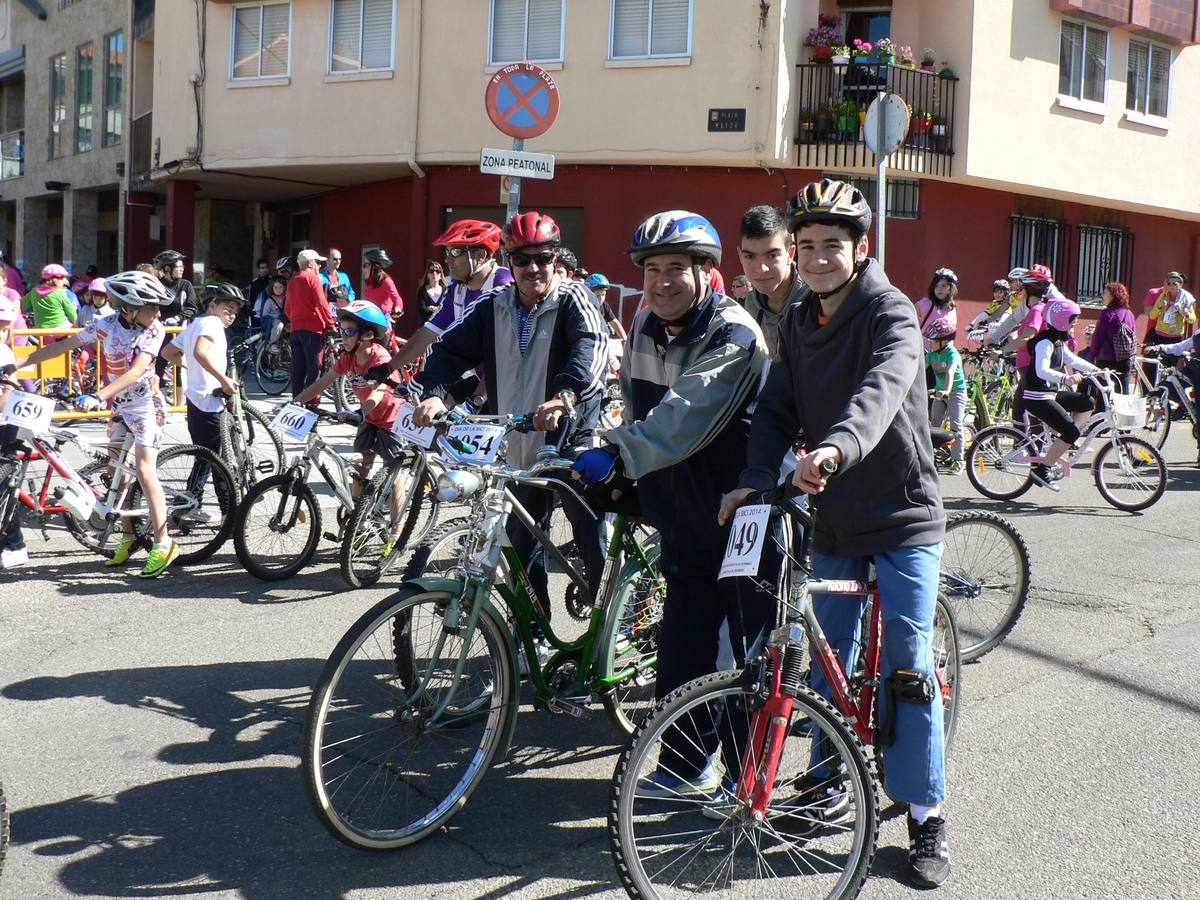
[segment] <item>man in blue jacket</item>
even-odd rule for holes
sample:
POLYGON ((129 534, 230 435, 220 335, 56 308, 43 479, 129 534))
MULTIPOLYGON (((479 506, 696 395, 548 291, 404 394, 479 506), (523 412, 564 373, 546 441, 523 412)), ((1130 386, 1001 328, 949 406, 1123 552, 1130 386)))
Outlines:
MULTIPOLYGON (((604 324, 584 285, 567 281, 554 274, 561 231, 551 217, 527 211, 503 227, 502 240, 515 280, 478 297, 432 346, 429 357, 414 383, 424 396, 414 411, 414 423, 423 427, 446 408, 445 399, 462 374, 483 365, 487 387, 485 414, 534 413, 536 429, 547 434, 508 434, 508 464, 525 469, 535 463, 537 450, 546 442, 555 442, 561 428, 570 428, 565 446, 577 447, 590 441, 598 418, 603 375, 607 364, 604 324), (569 426, 563 415, 571 407, 577 412, 574 424, 569 426)), ((593 596, 602 572, 603 562, 597 519, 590 511, 564 498, 564 510, 571 522, 593 596)), ((528 573, 545 616, 550 617, 545 566, 531 534, 513 517, 508 534, 514 550, 527 562, 528 573)), ((521 486, 514 493, 544 531, 548 530, 553 498, 550 491, 521 486)), ((543 641, 539 655, 547 650, 543 641)))
MULTIPOLYGON (((822 496, 813 534, 813 569, 820 579, 867 581, 869 563, 875 563, 883 610, 882 661, 884 716, 892 725, 893 742, 883 747, 888 795, 908 803, 909 860, 912 878, 923 887, 941 884, 949 874, 950 864, 942 803, 945 797, 942 697, 935 675, 931 639, 945 519, 929 436, 922 339, 913 304, 866 255, 872 212, 861 192, 848 183, 827 179, 807 185, 788 205, 789 226, 796 236, 798 274, 808 288, 786 311, 780 329, 780 350, 758 402, 748 447, 748 464, 738 487, 722 503, 719 519, 726 522, 751 493, 775 486, 781 461, 801 431, 805 447, 792 479, 805 493, 822 496), (837 473, 827 479, 820 468, 827 459, 837 465, 837 473)), ((854 657, 865 597, 815 596, 812 604, 827 637, 843 661, 854 657)), ((847 813, 844 790, 829 790, 823 812, 830 826, 847 813)), ((832 694, 820 668, 812 667, 812 686, 827 698, 832 694)))

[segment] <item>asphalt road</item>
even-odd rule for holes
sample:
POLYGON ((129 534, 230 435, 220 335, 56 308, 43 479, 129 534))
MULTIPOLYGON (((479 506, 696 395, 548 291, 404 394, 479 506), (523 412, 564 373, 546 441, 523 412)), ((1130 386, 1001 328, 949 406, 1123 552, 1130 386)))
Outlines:
MULTIPOLYGON (((351 622, 389 589, 347 591, 339 578, 333 545, 323 542, 317 564, 288 584, 264 585, 240 571, 230 545, 207 563, 143 584, 129 571, 112 572, 57 529, 45 541, 31 533, 32 566, 0 576, 0 771, 12 810, 13 845, 0 885, 3 900, 75 896, 295 898, 467 897, 619 897, 602 818, 617 746, 602 711, 581 720, 522 710, 512 751, 446 831, 401 852, 373 854, 340 845, 321 828, 308 806, 298 765, 301 730, 309 689, 331 648, 351 622)), ((1029 542, 1033 560, 1032 600, 1008 642, 965 672, 965 705, 949 768, 949 820, 954 869, 942 897, 1200 897, 1199 701, 1194 654, 1200 638, 1196 575, 1200 568, 1200 535, 1196 528, 1200 477, 1191 443, 1181 427, 1167 444, 1171 489, 1156 507, 1136 517, 1108 508, 1082 470, 1057 495, 1038 490, 1007 506, 978 498, 963 477, 945 480, 949 507, 991 509, 1013 516, 1029 542)), ((903 818, 886 820, 866 898, 906 896, 903 818)))

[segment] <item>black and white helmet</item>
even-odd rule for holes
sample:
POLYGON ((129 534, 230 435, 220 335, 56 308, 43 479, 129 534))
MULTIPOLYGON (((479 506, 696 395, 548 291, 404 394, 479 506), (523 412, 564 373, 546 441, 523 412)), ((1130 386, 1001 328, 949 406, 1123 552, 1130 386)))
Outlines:
POLYGON ((109 300, 115 308, 119 309, 123 307, 133 309, 149 305, 168 306, 174 301, 173 293, 155 276, 146 272, 135 270, 115 274, 106 280, 109 300))

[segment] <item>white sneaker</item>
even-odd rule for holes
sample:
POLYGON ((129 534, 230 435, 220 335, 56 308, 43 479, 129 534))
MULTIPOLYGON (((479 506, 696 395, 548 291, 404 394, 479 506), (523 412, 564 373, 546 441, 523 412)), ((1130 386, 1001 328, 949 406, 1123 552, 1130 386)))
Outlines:
MULTIPOLYGON (((545 637, 535 638, 535 651, 537 656, 539 668, 542 668, 549 657, 551 652, 551 647, 549 641, 545 637)), ((529 666, 523 646, 518 646, 518 673, 521 678, 529 677, 529 666)))
POLYGON ((13 550, 4 550, 0 551, 0 568, 5 570, 25 565, 29 563, 29 553, 26 547, 13 550))

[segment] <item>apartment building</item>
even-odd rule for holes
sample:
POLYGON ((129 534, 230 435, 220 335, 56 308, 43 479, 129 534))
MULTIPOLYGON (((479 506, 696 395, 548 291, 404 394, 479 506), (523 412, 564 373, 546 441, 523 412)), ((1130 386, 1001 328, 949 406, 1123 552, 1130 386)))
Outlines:
POLYGON ((0 249, 34 282, 42 266, 51 261, 62 262, 79 275, 91 264, 106 272, 116 270, 121 260, 126 108, 124 91, 127 3, 122 0, 45 0, 41 3, 6 0, 0 3, 0 235, 0 249))
POLYGON ((125 206, 126 262, 144 259, 166 243, 248 279, 253 258, 336 244, 350 260, 367 247, 384 246, 400 261, 395 274, 402 289, 415 284, 443 224, 460 216, 503 217, 499 179, 478 173, 480 148, 509 146, 484 113, 486 80, 504 64, 525 59, 550 69, 560 89, 561 109, 554 127, 525 146, 557 157, 553 181, 524 181, 521 206, 551 212, 586 266, 636 290, 638 274, 622 253, 637 222, 653 211, 684 206, 709 215, 726 239, 726 272, 736 272, 736 229, 742 210, 757 202, 781 203, 804 182, 825 173, 852 177, 871 187, 876 162, 862 139, 860 113, 882 88, 904 95, 914 119, 901 149, 889 159, 887 267, 898 285, 918 297, 939 265, 958 269, 967 301, 988 296, 991 280, 1018 263, 1049 262, 1065 292, 1094 304, 1107 280, 1122 279, 1139 295, 1171 268, 1200 276, 1200 183, 1189 160, 1200 140, 1200 49, 1200 4, 1192 0, 556 0, 210 0, 199 5, 136 0, 132 12, 130 199, 125 206), (818 60, 804 39, 821 14, 839 15, 846 40, 885 37, 935 55, 931 70, 874 62, 847 64, 818 60))

